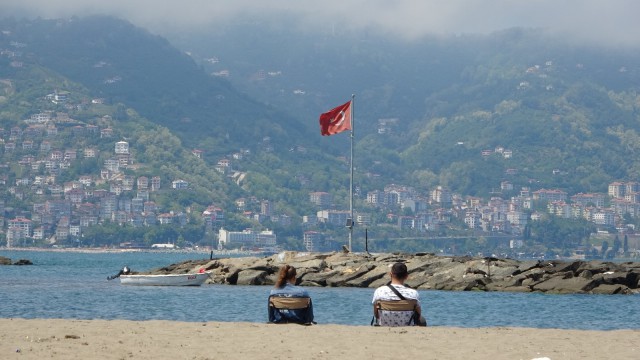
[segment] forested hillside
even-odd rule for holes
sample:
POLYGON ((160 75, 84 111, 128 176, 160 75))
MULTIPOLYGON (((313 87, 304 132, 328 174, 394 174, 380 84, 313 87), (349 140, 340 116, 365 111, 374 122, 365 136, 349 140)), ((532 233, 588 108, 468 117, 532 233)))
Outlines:
POLYGON ((381 179, 429 188, 441 184, 463 194, 486 196, 506 180, 513 182, 516 190, 522 186, 560 188, 569 192, 606 191, 607 183, 617 179, 638 179, 640 166, 634 154, 640 129, 638 85, 640 81, 640 54, 635 50, 574 44, 540 30, 512 29, 484 36, 468 35, 432 37, 407 42, 374 32, 358 33, 334 31, 321 34, 294 32, 255 21, 228 28, 214 27, 207 32, 172 37, 175 44, 187 50, 211 72, 228 71, 230 81, 259 99, 311 117, 350 92, 356 93, 358 166, 381 175, 381 179), (497 149, 510 149, 513 155, 507 162, 500 154, 482 157, 482 151, 497 149), (285 42, 291 46, 278 47, 285 42))
MULTIPOLYGON (((123 21, 106 17, 52 20, 3 20, 0 41, 0 78, 3 82, 0 100, 0 124, 3 146, 2 182, 9 187, 5 203, 8 217, 31 218, 34 203, 48 201, 52 185, 55 193, 64 182, 76 182, 82 177, 94 186, 125 197, 124 208, 136 195, 135 186, 127 185, 122 195, 119 189, 123 180, 130 183, 139 177, 160 177, 165 190, 151 195, 161 212, 182 213, 190 210, 191 232, 141 229, 105 226, 84 230, 83 235, 87 241, 99 239, 108 242, 145 238, 148 244, 178 234, 194 243, 204 240, 207 245, 223 222, 217 223, 207 236, 201 212, 212 205, 225 212, 224 225, 231 229, 276 227, 283 242, 295 235, 292 246, 300 246, 300 215, 316 211, 308 200, 308 193, 316 189, 343 189, 348 180, 343 160, 332 157, 313 144, 318 141, 292 117, 239 93, 226 81, 208 76, 187 56, 169 45, 167 41, 123 21), (126 141, 131 147, 131 161, 115 175, 100 173, 114 158, 113 147, 117 141, 126 141), (260 203, 268 201, 273 213, 283 218, 282 224, 269 222, 263 225, 246 215, 260 209, 260 203), (188 182, 188 191, 171 191, 171 183, 177 180, 188 182), (57 151, 66 157, 60 164, 52 160, 57 151), (235 201, 247 198, 246 204, 239 209, 235 201), (103 139, 102 130, 110 134, 103 139)), ((54 223, 48 231, 50 235, 57 228, 54 223)), ((82 200, 100 202, 90 196, 82 200)))
MULTIPOLYGON (((640 54, 629 50, 571 46, 538 30, 514 29, 485 36, 433 37, 407 42, 371 32, 316 35, 262 27, 258 22, 166 39, 109 16, 53 20, 0 19, 0 119, 4 144, 2 178, 8 189, 5 204, 13 216, 33 216, 43 198, 84 176, 94 176, 92 186, 126 198, 115 206, 133 213, 134 179, 160 177, 163 184, 186 184, 188 191, 162 191, 149 195, 160 211, 191 219, 177 232, 161 226, 152 231, 132 226, 126 236, 133 239, 144 237, 146 242, 178 237, 192 242, 209 241, 221 224, 233 230, 276 229, 279 244, 301 249, 304 231, 323 233, 327 239, 341 244, 346 234, 344 217, 349 201, 348 134, 320 137, 317 115, 355 96, 355 202, 361 225, 375 227, 379 239, 430 234, 441 236, 473 234, 477 226, 467 224, 468 196, 509 200, 522 190, 557 189, 571 195, 582 192, 605 193, 611 181, 639 181, 640 163, 634 155, 640 145, 640 54), (113 148, 119 140, 130 145, 132 158, 119 159, 113 148), (95 152, 99 154, 51 164, 54 157, 95 152), (123 165, 116 175, 102 171, 120 161, 123 165), (447 192, 449 201, 442 201, 435 190, 447 192), (323 221, 312 220, 324 210, 323 221), (34 182, 53 181, 48 187, 34 182), (102 130, 114 135, 102 138, 102 130)), ((111 223, 116 215, 84 233, 87 238, 114 240, 123 230, 111 223)), ((487 229, 519 236, 527 232, 524 223, 511 228, 485 223, 487 229)), ((524 219, 545 205, 519 210, 524 219)), ((507 203, 492 208, 503 221, 507 203)), ((470 250, 482 246, 468 242, 457 249, 470 250)), ((106 205, 92 194, 88 203, 106 205)), ((571 246, 583 246, 584 233, 571 246)))

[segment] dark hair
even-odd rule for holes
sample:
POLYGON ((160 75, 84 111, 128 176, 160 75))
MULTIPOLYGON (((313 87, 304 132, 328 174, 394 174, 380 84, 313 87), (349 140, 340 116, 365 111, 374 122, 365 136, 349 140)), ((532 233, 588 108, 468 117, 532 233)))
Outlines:
POLYGON ((408 277, 408 273, 407 266, 403 263, 396 263, 392 266, 391 271, 391 275, 399 279, 404 279, 408 277))
POLYGON ((284 266, 280 268, 277 281, 275 283, 275 287, 278 288, 283 288, 289 279, 296 278, 297 273, 295 267, 288 265, 284 265, 284 266))

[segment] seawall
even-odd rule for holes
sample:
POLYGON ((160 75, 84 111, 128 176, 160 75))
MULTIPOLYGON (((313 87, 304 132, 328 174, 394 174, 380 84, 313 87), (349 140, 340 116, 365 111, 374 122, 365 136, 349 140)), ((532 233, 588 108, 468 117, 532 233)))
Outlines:
POLYGON ((617 263, 600 261, 521 260, 488 258, 440 256, 428 253, 408 254, 308 253, 284 252, 268 257, 244 257, 186 261, 154 270, 149 273, 181 273, 196 272, 203 269, 210 273, 209 283, 236 285, 273 285, 280 267, 286 263, 297 268, 299 284, 303 286, 338 287, 366 287, 373 288, 386 284, 389 280, 388 274, 390 265, 396 262, 405 262, 410 273, 407 285, 419 289, 466 291, 542 292, 549 293, 631 294, 640 293, 640 262, 617 263))

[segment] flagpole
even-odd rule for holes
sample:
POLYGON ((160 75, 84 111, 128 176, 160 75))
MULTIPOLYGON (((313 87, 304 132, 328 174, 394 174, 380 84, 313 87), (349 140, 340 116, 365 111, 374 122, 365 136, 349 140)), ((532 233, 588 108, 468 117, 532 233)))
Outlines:
POLYGON ((354 169, 354 149, 353 145, 354 141, 355 106, 354 102, 355 98, 355 94, 352 94, 351 107, 351 120, 350 143, 350 200, 349 205, 350 217, 349 228, 348 249, 350 253, 352 251, 352 247, 353 229, 354 223, 353 200, 354 198, 353 193, 354 183, 353 185, 354 169))

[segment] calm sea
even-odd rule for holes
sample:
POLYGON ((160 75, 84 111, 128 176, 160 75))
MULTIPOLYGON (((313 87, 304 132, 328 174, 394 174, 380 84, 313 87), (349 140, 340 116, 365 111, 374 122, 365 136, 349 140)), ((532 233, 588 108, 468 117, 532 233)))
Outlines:
MULTIPOLYGON (((107 282, 107 276, 116 274, 125 264, 134 270, 143 271, 190 259, 207 259, 209 254, 199 253, 137 252, 123 253, 84 253, 13 251, 0 250, 0 255, 16 260, 24 258, 32 261, 34 266, 0 266, 0 318, 127 319, 131 320, 232 321, 266 322, 266 300, 270 287, 252 286, 204 285, 200 287, 139 287, 121 286, 117 280, 107 282)), ((611 330, 609 329, 640 329, 640 295, 624 296, 584 295, 559 295, 504 293, 421 291, 420 296, 429 324, 435 326, 482 327, 512 326, 519 327, 611 330)), ((342 288, 310 288, 317 322, 368 326, 371 319, 371 299, 374 289, 342 288)))

